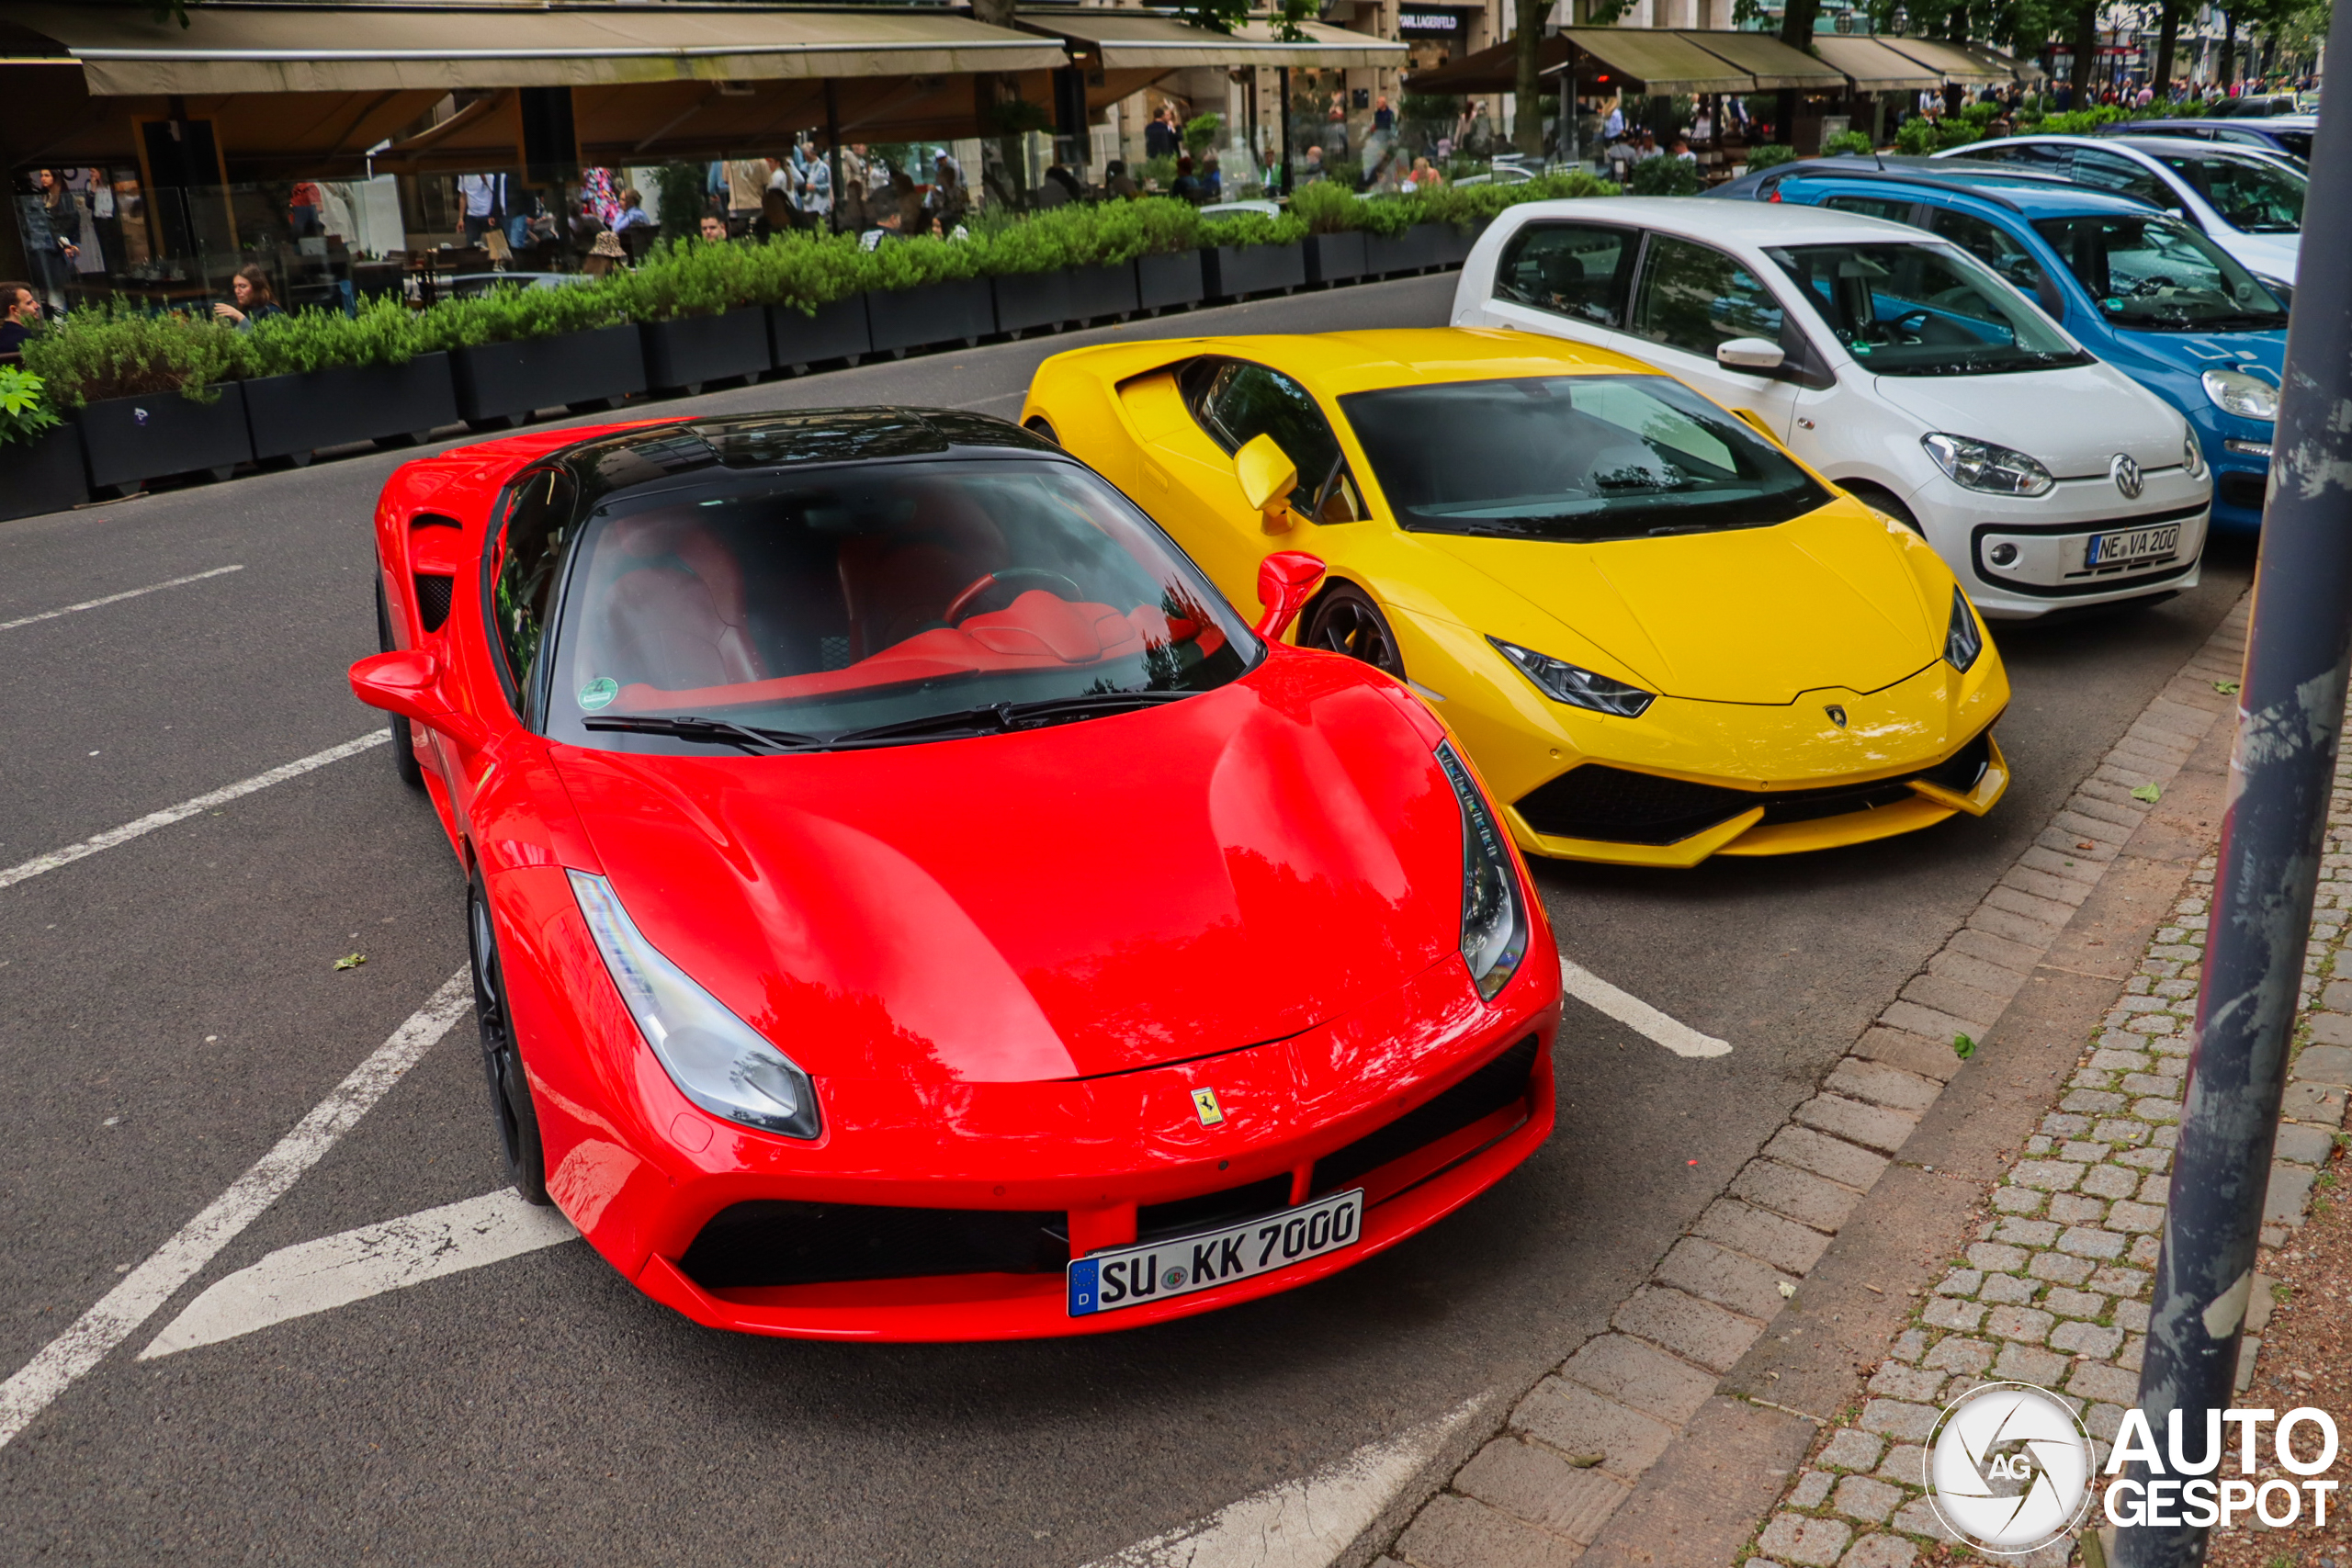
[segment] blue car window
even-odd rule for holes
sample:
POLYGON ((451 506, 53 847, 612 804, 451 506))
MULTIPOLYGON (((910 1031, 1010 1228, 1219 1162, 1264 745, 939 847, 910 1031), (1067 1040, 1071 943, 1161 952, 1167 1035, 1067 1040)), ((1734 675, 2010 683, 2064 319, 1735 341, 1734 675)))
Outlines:
POLYGON ((1900 223, 1910 222, 1912 204, 1909 200, 1851 195, 1835 195, 1824 199, 1820 205, 1834 209, 1900 223))
POLYGON ((1931 208, 1928 228, 1970 253, 2007 281, 2039 300, 2047 283, 2043 270, 2020 242, 2002 227, 1982 218, 1951 209, 1931 208))
POLYGON ((2262 284, 2211 240, 2174 218, 2105 217, 2045 220, 2035 226, 2091 295, 2103 317, 2117 328, 2143 331, 2258 331, 2284 327, 2288 312, 2262 284))
POLYGON ((1648 340, 1713 360, 1719 344, 1744 337, 1780 342, 1784 316, 1778 300, 1758 278, 1731 257, 1708 246, 1662 235, 1653 236, 1643 262, 1630 331, 1648 340))

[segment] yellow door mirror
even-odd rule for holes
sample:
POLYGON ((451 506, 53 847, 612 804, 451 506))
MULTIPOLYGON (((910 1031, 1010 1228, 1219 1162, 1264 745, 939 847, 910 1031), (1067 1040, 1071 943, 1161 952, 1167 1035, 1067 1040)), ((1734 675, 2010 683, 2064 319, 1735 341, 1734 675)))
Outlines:
POLYGON ((1235 469, 1247 502, 1265 515, 1270 528, 1285 526, 1288 498, 1299 482, 1295 464, 1270 436, 1262 434, 1245 443, 1234 456, 1235 469))

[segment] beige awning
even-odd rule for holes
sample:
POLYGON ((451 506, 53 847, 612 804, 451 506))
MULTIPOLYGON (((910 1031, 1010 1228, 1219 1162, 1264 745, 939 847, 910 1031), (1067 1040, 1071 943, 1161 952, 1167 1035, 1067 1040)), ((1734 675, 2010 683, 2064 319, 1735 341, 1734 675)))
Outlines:
POLYGON ((600 85, 688 81, 924 76, 1049 69, 1066 63, 1060 47, 1033 34, 989 27, 949 12, 871 8, 829 11, 617 0, 571 5, 469 3, 299 6, 217 0, 189 8, 189 27, 158 20, 146 2, 5 0, 0 19, 54 40, 81 64, 89 93, 96 96, 600 85))
POLYGON ((1313 20, 1299 24, 1305 41, 1276 39, 1272 22, 1250 21, 1231 35, 1219 34, 1173 17, 1125 10, 1059 8, 1017 13, 1020 27, 1066 41, 1072 58, 1098 70, 1154 69, 1163 71, 1196 66, 1396 67, 1407 61, 1407 45, 1313 20))
POLYGON ((1746 31, 1676 29, 1676 35, 1728 62, 1733 67, 1751 73, 1756 90, 1796 89, 1815 92, 1842 92, 1847 85, 1844 73, 1770 34, 1746 31))
POLYGON ((1824 62, 1837 69, 1851 81, 1855 91, 1867 93, 1925 90, 1943 85, 1941 73, 1926 69, 1917 62, 1893 50, 1877 38, 1822 34, 1815 37, 1814 45, 1824 62))
MULTIPOLYGON (((1651 94, 1745 93, 1757 90, 1753 75, 1678 33, 1631 28, 1563 29, 1555 36, 1619 75, 1637 80, 1651 94)), ((1547 67, 1545 74, 1555 77, 1568 63, 1547 67)), ((1577 79, 1585 80, 1589 73, 1580 62, 1576 63, 1577 79)))
POLYGON ((1955 84, 1982 84, 2016 80, 2013 71, 1995 68, 1960 46, 1942 41, 1897 37, 1880 39, 1888 48, 1939 73, 1940 82, 1955 84))
POLYGON ((2046 80, 2049 73, 2031 59, 2018 59, 1981 44, 1966 43, 1953 46, 1998 73, 1997 79, 2023 82, 2046 80))

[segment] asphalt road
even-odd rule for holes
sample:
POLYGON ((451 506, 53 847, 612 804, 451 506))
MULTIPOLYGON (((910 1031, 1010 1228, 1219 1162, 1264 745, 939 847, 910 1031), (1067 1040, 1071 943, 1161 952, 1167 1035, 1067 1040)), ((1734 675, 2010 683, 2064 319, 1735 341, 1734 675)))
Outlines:
MULTIPOLYGON (((2244 588, 2250 550, 2210 554, 2203 588, 2151 611, 2000 635, 2017 698, 1999 732, 2018 782, 1995 816, 1857 850, 1657 874, 1548 865, 1539 872, 1566 953, 1734 1051, 1686 1060, 1571 1002, 1558 1135, 1509 1182, 1430 1235, 1322 1285, 1203 1320, 1062 1344, 878 1348, 756 1340, 705 1332, 639 1296, 581 1244, 567 1244, 149 1362, 135 1355, 204 1285, 287 1246, 491 1191, 497 1175, 469 1021, 459 1027, 168 1304, 0 1450, 0 1562, 975 1563, 1076 1566, 1499 1388, 1514 1391, 1587 1337, 1958 922, 2244 588)), ((423 797, 401 788, 378 748, 0 890, 0 1378, 25 1365, 279 1140, 464 962, 460 879, 423 797)), ((367 456, 0 527, 0 623, 232 564, 242 570, 0 633, 0 868, 372 731, 342 672, 371 650, 369 506, 398 456, 367 456)), ((1033 365, 1104 331, 888 363, 663 405, 676 411, 905 401, 1012 412, 1033 365)), ((1116 328, 1118 336, 1442 322, 1450 276, 1256 304, 1116 328)))

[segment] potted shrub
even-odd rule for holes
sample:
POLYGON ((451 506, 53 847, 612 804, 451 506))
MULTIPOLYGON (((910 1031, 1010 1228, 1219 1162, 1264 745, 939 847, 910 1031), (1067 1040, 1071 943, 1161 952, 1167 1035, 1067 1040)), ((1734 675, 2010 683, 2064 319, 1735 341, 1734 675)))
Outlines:
POLYGON ((1306 282, 1327 287, 1361 278, 1366 271, 1365 236, 1361 228, 1363 201, 1336 182, 1317 181, 1299 187, 1291 197, 1291 214, 1306 222, 1308 231, 1303 243, 1306 282))
POLYGON ((222 479, 253 457, 241 385, 231 379, 238 355, 238 333, 207 318, 145 312, 116 304, 81 309, 25 344, 26 368, 41 378, 59 407, 75 409, 92 489, 128 495, 155 478, 200 471, 222 479))
POLYGON ((254 456, 260 460, 286 458, 302 466, 319 448, 372 440, 401 445, 458 421, 449 355, 418 352, 421 318, 397 298, 372 299, 352 317, 321 310, 258 320, 238 339, 238 366, 254 456))
POLYGON ((690 239, 663 245, 635 272, 607 285, 624 291, 639 333, 647 384, 655 390, 695 393, 710 382, 755 378, 775 367, 765 305, 760 292, 763 269, 757 248, 733 243, 712 244, 690 239))
POLYGON ((44 395, 44 383, 39 376, 14 365, 0 367, 0 521, 67 509, 88 500, 78 427, 60 418, 44 395))
POLYGON ((449 352, 459 415, 476 429, 503 429, 534 416, 538 410, 560 406, 580 410, 608 407, 613 400, 643 392, 647 387, 639 333, 624 315, 628 299, 625 279, 608 283, 589 281, 549 288, 519 286, 440 304, 420 316, 421 346, 449 352))
POLYGON ((951 343, 967 345, 997 331, 991 281, 979 274, 984 247, 974 240, 920 236, 902 240, 887 240, 864 255, 867 280, 865 300, 873 349, 899 358, 908 350, 951 343))
MULTIPOLYGON (((1147 197, 1134 200, 1106 202, 1091 209, 1097 254, 1104 267, 1131 274, 1135 299, 1124 309, 1155 314, 1161 310, 1196 305, 1204 298, 1204 275, 1198 250, 1203 221, 1196 208, 1169 197, 1147 197)), ((1124 301, 1125 297, 1115 282, 1099 284, 1104 296, 1124 301)))
POLYGON ((1237 299, 1254 293, 1288 292, 1306 282, 1303 244, 1307 224, 1290 213, 1273 217, 1255 212, 1243 212, 1212 220, 1203 224, 1201 254, 1205 291, 1211 299, 1237 299))

